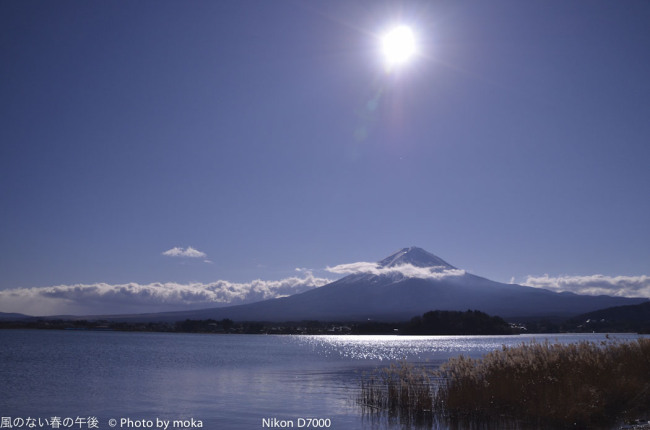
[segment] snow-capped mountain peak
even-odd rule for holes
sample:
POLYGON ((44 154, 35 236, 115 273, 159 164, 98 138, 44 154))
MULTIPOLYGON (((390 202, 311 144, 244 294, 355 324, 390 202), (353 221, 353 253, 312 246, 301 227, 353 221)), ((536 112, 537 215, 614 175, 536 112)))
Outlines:
POLYGON ((378 265, 383 268, 390 267, 394 267, 406 265, 410 265, 424 268, 433 267, 444 270, 456 268, 438 257, 428 252, 421 248, 412 246, 414 247, 404 248, 396 252, 384 259, 378 262, 378 265))

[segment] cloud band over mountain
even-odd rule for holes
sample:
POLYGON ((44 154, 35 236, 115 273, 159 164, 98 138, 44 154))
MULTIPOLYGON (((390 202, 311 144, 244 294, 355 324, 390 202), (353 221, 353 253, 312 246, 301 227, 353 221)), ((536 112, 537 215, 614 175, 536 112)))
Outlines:
MULTIPOLYGON (((196 309, 243 304, 301 293, 331 283, 331 279, 314 276, 309 269, 296 269, 301 275, 274 281, 256 280, 246 283, 238 283, 222 280, 209 283, 176 283, 172 282, 143 284, 136 283, 116 284, 101 283, 68 285, 0 290, 0 312, 16 312, 39 316, 73 314, 82 315, 141 313, 196 309)), ((528 276, 522 284, 558 292, 565 291, 586 295, 605 295, 623 297, 650 297, 650 276, 610 276, 600 275, 578 276, 528 276)), ((405 264, 392 267, 384 267, 377 263, 357 262, 325 268, 333 274, 345 275, 354 274, 391 275, 397 274, 424 279, 441 279, 465 274, 464 270, 446 268, 442 266, 422 267, 405 264)))
POLYGON ((650 298, 650 276, 646 275, 634 276, 608 276, 597 274, 596 275, 580 276, 563 276, 553 277, 546 275, 537 277, 531 276, 527 277, 523 285, 547 289, 558 292, 566 291, 579 294, 594 295, 606 295, 624 297, 646 297, 650 298))
POLYGON ((254 280, 248 283, 237 283, 221 280, 210 283, 160 283, 140 284, 136 283, 120 284, 97 283, 28 288, 19 288, 0 291, 0 312, 16 312, 39 316, 69 314, 88 315, 156 312, 205 308, 248 303, 300 293, 330 283, 329 279, 316 277, 308 270, 303 277, 291 277, 275 281, 254 280))
POLYGON ((405 277, 409 277, 425 279, 441 279, 453 276, 461 276, 465 274, 465 270, 444 268, 444 266, 420 267, 409 264, 405 264, 397 266, 384 267, 377 263, 367 262, 358 262, 354 263, 343 264, 332 267, 327 267, 326 270, 332 273, 341 274, 362 274, 383 275, 400 274, 405 277))

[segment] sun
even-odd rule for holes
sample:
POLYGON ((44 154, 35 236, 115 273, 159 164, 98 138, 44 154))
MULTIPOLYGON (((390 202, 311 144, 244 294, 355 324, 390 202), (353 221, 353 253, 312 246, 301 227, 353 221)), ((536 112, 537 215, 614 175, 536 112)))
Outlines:
POLYGON ((398 26, 385 33, 381 40, 382 44, 382 51, 389 69, 407 63, 416 53, 416 43, 414 34, 410 27, 403 25, 402 26, 398 26))

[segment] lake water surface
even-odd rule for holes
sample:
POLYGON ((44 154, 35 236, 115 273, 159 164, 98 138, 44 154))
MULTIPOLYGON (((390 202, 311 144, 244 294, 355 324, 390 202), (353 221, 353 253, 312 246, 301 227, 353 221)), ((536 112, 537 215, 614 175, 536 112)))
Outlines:
MULTIPOLYGON (((234 430, 272 428, 276 425, 293 423, 298 429, 299 418, 318 418, 331 421, 330 429, 405 428, 399 424, 367 420, 354 401, 362 373, 402 360, 435 366, 458 354, 477 357, 505 345, 515 345, 533 340, 567 343, 584 340, 601 341, 606 335, 433 336, 427 337, 395 336, 295 336, 227 335, 25 330, 0 330, 0 417, 40 418, 42 423, 54 416, 82 419, 69 428, 90 428, 83 418, 96 416, 100 429, 121 428, 146 428, 147 420, 156 428, 162 428, 164 421, 169 421, 169 430, 177 419, 177 428, 198 428, 199 420, 204 428, 234 430), (111 418, 116 420, 115 428, 109 425, 111 418)), ((609 335, 620 340, 639 338, 632 334, 609 335)))

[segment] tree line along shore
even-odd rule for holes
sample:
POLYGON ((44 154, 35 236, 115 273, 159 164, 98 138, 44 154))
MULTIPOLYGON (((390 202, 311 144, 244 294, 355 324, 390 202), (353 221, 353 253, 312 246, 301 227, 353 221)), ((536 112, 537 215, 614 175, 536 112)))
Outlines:
POLYGON ((435 310, 412 318, 408 321, 396 322, 374 321, 345 321, 341 322, 311 321, 266 322, 250 321, 237 322, 229 319, 212 319, 194 320, 190 319, 172 322, 156 322, 124 321, 100 319, 29 318, 0 320, 0 329, 90 330, 101 331, 126 331, 188 333, 238 334, 346 334, 361 335, 365 334, 440 335, 501 335, 527 333, 564 333, 621 332, 650 333, 650 323, 643 321, 611 321, 601 318, 574 317, 570 319, 546 318, 528 318, 521 321, 507 321, 497 316, 491 316, 478 310, 456 311, 445 311, 435 310))

